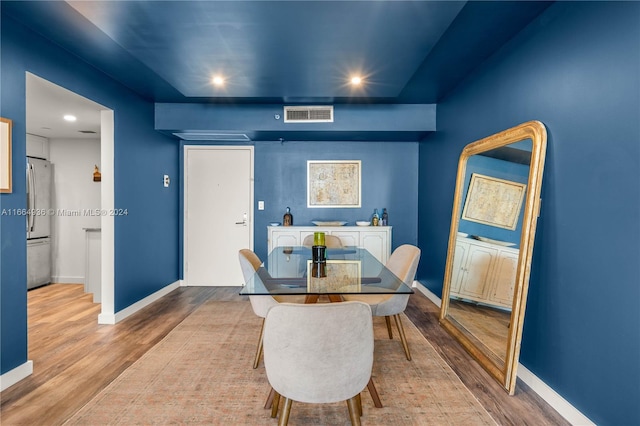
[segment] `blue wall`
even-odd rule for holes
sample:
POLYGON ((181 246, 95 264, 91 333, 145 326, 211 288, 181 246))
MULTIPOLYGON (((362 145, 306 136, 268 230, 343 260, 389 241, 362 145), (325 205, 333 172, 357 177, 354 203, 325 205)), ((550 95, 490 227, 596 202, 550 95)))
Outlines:
MULTIPOLYGON (((465 144, 525 121, 539 119, 548 127, 549 141, 543 188, 542 216, 539 221, 520 362, 598 424, 640 424, 640 318, 637 306, 640 296, 640 246, 640 185, 638 177, 640 162, 640 51, 640 4, 635 2, 556 2, 438 104, 438 131, 418 146, 414 143, 256 143, 255 200, 266 200, 266 211, 256 211, 256 252, 266 256, 266 224, 281 219, 285 206, 292 208, 296 225, 316 219, 367 219, 374 208, 388 207, 394 231, 393 245, 415 242, 417 228, 422 255, 418 278, 437 294, 441 292, 458 156, 465 144), (363 209, 306 210, 304 186, 306 159, 363 159, 363 209)), ((0 195, 1 208, 24 208, 26 204, 24 180, 19 178, 25 155, 25 71, 29 71, 115 110, 116 207, 129 209, 129 216, 116 218, 116 312, 179 278, 179 178, 178 144, 153 130, 153 106, 102 74, 2 15, 0 115, 14 120, 13 157, 14 193, 0 195), (163 173, 172 176, 172 188, 163 189, 161 182, 163 173)), ((0 218, 0 316, 1 374, 27 361, 26 318, 26 246, 23 217, 0 218)))
POLYGON ((557 2, 548 9, 478 69, 438 105, 438 131, 420 145, 419 243, 423 254, 419 276, 434 293, 441 294, 448 233, 458 155, 465 144, 534 118, 546 124, 549 136, 542 196, 542 209, 537 231, 520 362, 598 425, 640 425, 640 264, 640 180, 637 175, 640 168, 640 2, 557 2))
MULTIPOLYGON (((33 73, 114 110, 115 120, 115 208, 127 209, 129 216, 115 217, 115 308, 116 312, 171 283, 178 279, 178 180, 168 189, 162 188, 162 174, 178 177, 178 143, 155 131, 153 126, 154 106, 81 61, 36 35, 2 13, 1 34, 1 69, 0 116, 13 119, 13 193, 0 195, 1 208, 26 208, 26 198, 23 168, 26 154, 25 129, 25 72, 33 73)), ((26 250, 24 216, 3 216, 0 221, 1 250, 0 255, 0 345, 1 352, 0 373, 5 373, 27 361, 26 250)))
POLYGON ((353 226, 357 220, 369 220, 376 207, 381 214, 383 207, 388 209, 389 223, 393 228, 393 247, 403 244, 417 244, 417 226, 418 158, 418 144, 409 142, 257 142, 255 146, 255 182, 254 189, 256 204, 258 200, 265 200, 265 211, 254 211, 255 223, 255 251, 260 257, 266 259, 267 253, 267 227, 270 221, 281 222, 286 207, 290 207, 294 218, 294 225, 310 226, 312 220, 344 220, 353 226), (361 160, 362 194, 361 208, 322 209, 315 208, 308 209, 306 195, 307 160, 361 160))

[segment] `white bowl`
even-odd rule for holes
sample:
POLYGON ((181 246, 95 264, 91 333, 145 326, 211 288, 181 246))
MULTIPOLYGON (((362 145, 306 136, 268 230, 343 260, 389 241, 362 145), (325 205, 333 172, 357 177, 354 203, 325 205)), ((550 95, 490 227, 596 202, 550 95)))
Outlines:
POLYGON ((511 247, 516 245, 516 243, 497 240, 492 239, 485 237, 477 236, 474 238, 480 241, 485 242, 492 244, 508 247, 511 247))
POLYGON ((368 221, 356 221, 356 225, 359 226, 370 226, 370 222, 368 221))
POLYGON ((270 222, 270 224, 269 222, 270 226, 279 226, 281 225, 280 222, 270 222))

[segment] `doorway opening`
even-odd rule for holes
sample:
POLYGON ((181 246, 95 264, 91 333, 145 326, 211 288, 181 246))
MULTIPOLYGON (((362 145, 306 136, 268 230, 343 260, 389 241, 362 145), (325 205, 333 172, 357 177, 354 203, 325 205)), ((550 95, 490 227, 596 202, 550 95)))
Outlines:
POLYGON ((113 226, 99 213, 113 203, 113 173, 113 111, 103 106, 31 73, 26 73, 26 104, 27 160, 50 165, 51 178, 41 191, 49 191, 48 205, 36 206, 46 210, 46 215, 34 219, 49 226, 47 252, 41 248, 36 257, 28 253, 27 267, 29 276, 32 270, 39 269, 40 278, 29 286, 34 288, 51 283, 81 286, 94 302, 101 304, 101 312, 97 322, 108 322, 109 317, 113 315, 113 226))

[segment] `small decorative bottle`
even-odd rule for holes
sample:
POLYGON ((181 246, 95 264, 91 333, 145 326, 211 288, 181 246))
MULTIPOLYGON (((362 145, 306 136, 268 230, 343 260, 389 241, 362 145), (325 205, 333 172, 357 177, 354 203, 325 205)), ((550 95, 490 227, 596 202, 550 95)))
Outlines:
POLYGON ((290 207, 286 207, 286 212, 283 217, 283 226, 293 226, 293 217, 290 211, 290 207))
POLYGON ((378 226, 379 224, 379 216, 377 208, 373 210, 375 211, 374 212, 371 223, 373 227, 374 226, 378 226))
POLYGON ((381 223, 382 221, 382 226, 388 226, 388 216, 387 209, 385 208, 383 208, 382 218, 381 223))

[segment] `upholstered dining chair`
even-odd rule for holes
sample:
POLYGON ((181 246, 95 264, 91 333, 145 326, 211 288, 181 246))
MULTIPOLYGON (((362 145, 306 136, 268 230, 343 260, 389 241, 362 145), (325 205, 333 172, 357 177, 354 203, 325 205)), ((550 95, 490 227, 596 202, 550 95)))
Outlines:
POLYGON ((266 374, 269 382, 278 395, 285 398, 279 420, 279 425, 287 425, 293 401, 305 403, 330 403, 346 401, 352 425, 360 425, 362 410, 360 395, 371 379, 374 346, 371 308, 360 301, 328 304, 297 304, 283 303, 271 308, 266 317, 264 333, 264 361, 266 374))
MULTIPOLYGON (((304 303, 304 296, 299 297, 295 296, 281 296, 259 295, 250 295, 249 298, 253 311, 257 316, 262 318, 262 323, 253 366, 254 369, 258 367, 262 355, 263 349, 262 343, 263 339, 264 319, 269 309, 279 303, 284 301, 294 303, 304 303)), ((239 252, 239 260, 245 282, 247 284, 256 271, 262 278, 270 278, 270 276, 264 267, 262 267, 262 262, 256 254, 251 250, 242 248, 239 252)))
MULTIPOLYGON (((341 240, 337 236, 331 235, 325 235, 325 246, 329 248, 339 248, 343 247, 341 240)), ((314 235, 309 235, 304 238, 302 246, 312 247, 314 242, 314 235)))
MULTIPOLYGON (((346 301, 361 301, 369 304, 371 308, 373 316, 385 317, 389 338, 393 338, 390 317, 393 317, 400 336, 407 360, 411 360, 411 355, 402 323, 400 315, 406 308, 410 294, 399 294, 387 295, 389 294, 353 295, 345 294, 342 298, 346 301)), ((406 284, 410 287, 415 276, 419 261, 421 252, 419 248, 412 245, 406 244, 398 247, 393 252, 385 265, 385 269, 390 271, 406 284)))

